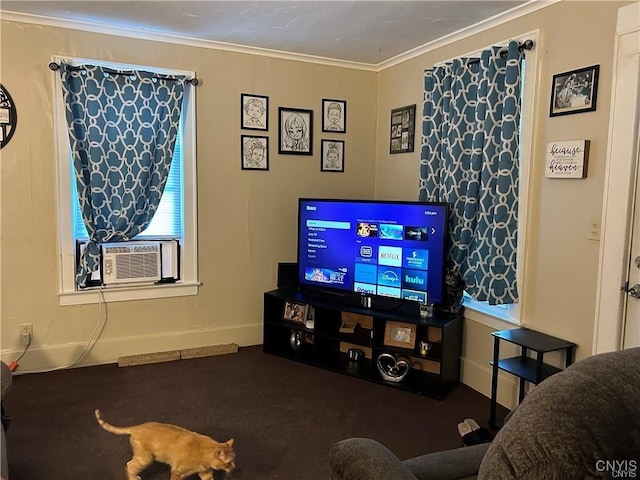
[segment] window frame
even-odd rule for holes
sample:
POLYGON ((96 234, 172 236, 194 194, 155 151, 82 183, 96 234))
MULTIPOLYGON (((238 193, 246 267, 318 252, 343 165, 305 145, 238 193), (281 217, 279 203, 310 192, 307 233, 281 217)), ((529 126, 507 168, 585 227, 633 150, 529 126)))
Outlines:
MULTIPOLYGON (((57 172, 57 217, 59 270, 58 275, 58 294, 60 305, 71 305, 97 303, 101 301, 122 301, 194 295, 198 294, 199 286, 197 257, 197 189, 196 166, 196 87, 185 88, 181 123, 183 128, 182 139, 183 236, 180 240, 180 280, 174 284, 134 285, 92 287, 78 290, 75 281, 76 268, 75 253, 75 240, 73 232, 72 197, 72 187, 73 177, 69 162, 71 155, 60 75, 55 73, 53 83, 54 130, 56 138, 57 172)), ((184 75, 195 79, 195 72, 141 65, 126 64, 92 59, 58 56, 52 56, 52 61, 56 63, 63 61, 72 65, 93 64, 115 69, 140 69, 168 75, 184 75)))

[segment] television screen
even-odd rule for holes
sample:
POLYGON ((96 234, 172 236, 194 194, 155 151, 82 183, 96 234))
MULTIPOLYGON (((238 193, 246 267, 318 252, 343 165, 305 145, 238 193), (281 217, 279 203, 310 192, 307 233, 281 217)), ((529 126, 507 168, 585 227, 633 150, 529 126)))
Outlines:
POLYGON ((438 304, 442 302, 443 293, 448 217, 448 205, 444 203, 320 199, 300 198, 298 213, 298 277, 301 287, 316 287, 368 295, 374 295, 438 304))

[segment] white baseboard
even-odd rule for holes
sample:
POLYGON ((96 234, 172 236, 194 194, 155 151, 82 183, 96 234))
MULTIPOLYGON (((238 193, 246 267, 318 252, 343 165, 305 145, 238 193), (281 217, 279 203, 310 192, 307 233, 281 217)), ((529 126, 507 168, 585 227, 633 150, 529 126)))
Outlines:
MULTIPOLYGON (((262 337, 263 327, 261 323, 238 326, 179 332, 172 332, 143 336, 99 340, 80 362, 75 364, 85 348, 87 343, 75 343, 30 347, 19 362, 19 367, 14 374, 43 372, 67 368, 72 365, 78 367, 113 363, 117 363, 119 357, 142 354, 234 343, 240 346, 262 345, 262 337)), ((23 352, 7 350, 1 353, 2 361, 8 364, 16 359, 23 352)))
MULTIPOLYGON (((101 340, 97 342, 83 360, 75 364, 85 347, 86 343, 76 343, 31 347, 19 362, 19 367, 14 374, 42 372, 67 368, 71 363, 75 367, 117 363, 119 357, 225 344, 234 343, 242 347, 262 344, 263 323, 203 330, 198 330, 101 340)), ((490 398, 491 379, 492 371, 490 367, 463 358, 461 362, 461 382, 490 398)), ((498 383, 498 403, 511 410, 517 403, 517 383, 511 375, 500 373, 498 383)), ((2 360, 9 365, 21 352, 8 350, 1 353, 2 360)))
MULTIPOLYGON (((488 397, 491 397, 492 368, 464 358, 461 358, 461 382, 488 397)), ((518 384, 512 375, 507 374, 500 372, 498 376, 497 403, 509 409, 513 409, 517 405, 518 391, 518 384)))

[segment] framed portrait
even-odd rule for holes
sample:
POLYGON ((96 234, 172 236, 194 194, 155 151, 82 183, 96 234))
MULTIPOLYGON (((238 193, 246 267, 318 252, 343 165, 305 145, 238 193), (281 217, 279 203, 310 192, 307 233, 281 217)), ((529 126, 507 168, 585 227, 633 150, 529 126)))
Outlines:
POLYGON ((553 75, 550 108, 550 117, 592 111, 596 110, 597 93, 599 72, 599 64, 587 67, 553 75))
POLYGON ((241 165, 243 170, 269 170, 268 149, 268 136, 257 136, 241 135, 241 165))
POLYGON ((323 139, 321 142, 321 171, 326 172, 344 172, 344 141, 336 140, 327 140, 323 139))
POLYGON ((390 129, 390 154, 413 152, 414 148, 415 122, 415 118, 416 104, 407 106, 391 110, 390 129))
POLYGON ((312 155, 313 110, 311 110, 283 107, 279 107, 279 147, 278 152, 281 154, 312 155))
POLYGON ((342 100, 328 99, 322 99, 322 131, 325 132, 346 133, 346 101, 342 100))
POLYGON ((407 323, 387 321, 385 327, 384 345, 393 346, 404 348, 412 349, 415 347, 416 333, 416 325, 407 323))
POLYGON ((286 301, 283 314, 283 319, 285 320, 303 324, 307 321, 307 315, 308 305, 300 303, 290 302, 286 301))
POLYGON ((259 95, 241 93, 241 128, 251 130, 259 130, 268 131, 268 97, 259 95))

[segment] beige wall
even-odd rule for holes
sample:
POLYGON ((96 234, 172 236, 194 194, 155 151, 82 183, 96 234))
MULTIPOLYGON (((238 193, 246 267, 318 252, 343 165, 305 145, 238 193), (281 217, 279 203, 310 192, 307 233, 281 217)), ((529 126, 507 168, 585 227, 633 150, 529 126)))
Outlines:
POLYGON ((301 196, 370 197, 374 188, 376 95, 377 81, 375 72, 90 33, 5 21, 1 25, 2 81, 17 105, 19 122, 13 140, 1 151, 2 197, 2 301, 1 344, 3 361, 12 361, 20 351, 19 323, 33 323, 34 341, 29 353, 21 361, 21 370, 44 369, 67 364, 76 358, 98 322, 98 305, 59 307, 56 217, 56 164, 52 110, 53 73, 48 67, 52 54, 196 71, 203 84, 197 87, 198 208, 200 295, 191 297, 110 303, 107 323, 99 342, 84 363, 114 362, 118 356, 232 342, 242 345, 262 343, 262 293, 275 287, 277 262, 296 260, 297 198, 301 196), (270 171, 241 171, 240 167, 240 93, 268 95, 269 101, 270 171), (320 138, 332 138, 321 132, 321 99, 338 98, 347 101, 347 134, 332 137, 345 140, 345 173, 320 173, 320 138), (312 109, 314 113, 313 156, 278 155, 277 106, 312 109))
MULTIPOLYGON (((196 71, 203 84, 197 89, 200 277, 203 283, 200 296, 110 304, 108 324, 86 364, 114 361, 121 355, 231 342, 247 345, 261 342, 262 292, 275 286, 277 262, 295 260, 296 197, 300 196, 375 197, 382 199, 417 199, 419 152, 388 155, 389 113, 392 108, 416 103, 419 143, 423 70, 435 63, 539 28, 541 33, 538 96, 525 277, 522 292, 523 319, 529 327, 578 342, 578 359, 591 353, 599 242, 587 239, 592 219, 600 219, 611 83, 613 45, 617 8, 631 2, 561 2, 376 73, 301 62, 2 21, 2 81, 18 105, 19 125, 12 142, 1 151, 2 195, 2 359, 9 362, 19 350, 18 324, 34 323, 34 346, 22 362, 25 368, 49 368, 69 362, 90 336, 99 316, 97 306, 58 307, 57 286, 55 157, 52 112, 52 73, 46 66, 54 54, 196 71), (243 92, 270 96, 270 172, 245 172, 239 167, 239 96, 243 92), (554 118, 547 117, 552 74, 595 64, 601 64, 597 111, 554 118), (340 98, 348 102, 345 174, 319 172, 320 106, 321 98, 340 98), (308 108, 315 111, 314 157, 277 155, 277 106, 308 108), (552 180, 544 177, 544 151, 547 142, 582 138, 592 140, 588 178, 583 180, 552 180)), ((462 371, 464 382, 484 393, 489 392, 492 331, 497 325, 466 319, 462 371)), ((501 385, 500 402, 510 406, 514 401, 513 381, 507 375, 501 385)))
MULTIPOLYGON (((588 239, 592 220, 601 218, 608 127, 613 55, 617 9, 631 2, 571 2, 563 1, 528 15, 422 55, 382 71, 379 75, 376 195, 381 198, 417 199, 417 177, 420 154, 418 144, 413 154, 388 155, 389 109, 408 104, 418 104, 417 117, 421 116, 423 81, 423 71, 436 63, 539 29, 540 41, 537 46, 540 56, 531 188, 529 205, 530 217, 527 236, 526 267, 520 293, 524 321, 528 327, 578 343, 577 359, 591 354, 595 307, 599 242, 588 239), (553 74, 596 64, 600 65, 597 109, 593 112, 550 118, 548 112, 553 74), (548 141, 590 139, 591 143, 587 178, 578 180, 549 179, 544 177, 545 149, 548 141)), ((490 384, 490 361, 493 352, 491 332, 497 326, 493 321, 488 327, 466 318, 463 357, 463 381, 488 395, 490 384)), ((500 389, 501 401, 508 405, 513 403, 512 378, 505 374, 505 393, 500 389)), ((562 362, 560 356, 550 355, 551 364, 562 362)), ((418 139, 421 131, 418 124, 418 139)))

